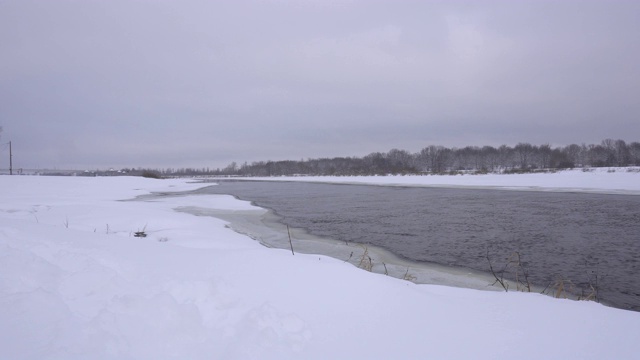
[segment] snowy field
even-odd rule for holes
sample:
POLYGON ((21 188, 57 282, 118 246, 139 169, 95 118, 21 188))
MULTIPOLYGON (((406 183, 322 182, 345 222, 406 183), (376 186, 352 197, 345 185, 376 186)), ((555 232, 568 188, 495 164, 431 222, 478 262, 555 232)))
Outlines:
MULTIPOLYGON (((566 300, 530 293, 482 291, 431 285, 419 285, 362 270, 342 261, 319 255, 292 255, 290 251, 265 248, 249 238, 230 230, 222 220, 173 211, 185 205, 231 212, 255 210, 250 204, 228 196, 208 195, 157 198, 152 201, 121 201, 152 192, 167 192, 189 190, 204 186, 183 180, 159 180, 129 177, 97 178, 70 177, 0 176, 0 359, 452 359, 637 359, 640 355, 640 313, 611 308, 592 302, 566 300), (135 237, 135 232, 144 232, 147 237, 135 237)), ((377 184, 490 187, 564 191, 583 191, 640 194, 640 172, 572 171, 553 174, 295 179, 318 181, 364 182, 377 184)))

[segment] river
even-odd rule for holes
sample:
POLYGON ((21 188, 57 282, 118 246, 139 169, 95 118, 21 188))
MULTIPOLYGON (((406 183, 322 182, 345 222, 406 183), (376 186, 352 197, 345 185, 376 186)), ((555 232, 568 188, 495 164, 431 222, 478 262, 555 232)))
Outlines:
POLYGON ((489 260, 497 274, 509 263, 504 279, 515 280, 516 271, 521 282, 526 271, 530 283, 551 293, 561 289, 583 297, 596 295, 599 301, 618 308, 640 311, 640 196, 499 190, 328 184, 295 182, 223 181, 219 185, 203 188, 199 193, 229 194, 271 210, 288 226, 304 229, 314 235, 348 242, 372 245, 383 248, 407 260, 489 272, 489 260), (521 256, 518 264, 516 252, 521 256))

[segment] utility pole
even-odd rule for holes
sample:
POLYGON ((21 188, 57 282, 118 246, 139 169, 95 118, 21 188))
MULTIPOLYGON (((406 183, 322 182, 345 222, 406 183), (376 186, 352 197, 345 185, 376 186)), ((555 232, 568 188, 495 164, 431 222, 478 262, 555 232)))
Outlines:
POLYGON ((10 175, 12 175, 12 152, 11 141, 9 142, 10 158, 10 175))

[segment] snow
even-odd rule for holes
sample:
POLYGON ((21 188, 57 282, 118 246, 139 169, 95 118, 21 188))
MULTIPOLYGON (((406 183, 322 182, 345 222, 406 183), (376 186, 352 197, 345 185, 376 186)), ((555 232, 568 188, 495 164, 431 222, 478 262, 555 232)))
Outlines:
MULTIPOLYGON (((174 209, 188 207, 209 208, 236 214, 258 210, 248 203, 223 195, 159 197, 142 201, 119 201, 150 193, 192 190, 204 185, 178 179, 160 180, 131 177, 74 177, 0 176, 0 359, 265 359, 392 358, 489 359, 511 357, 527 359, 553 358, 614 359, 637 359, 640 349, 640 313, 611 308, 596 303, 553 298, 531 293, 483 291, 432 285, 420 285, 361 270, 345 262, 325 256, 296 254, 283 250, 266 248, 248 237, 232 231, 224 221, 212 217, 191 215, 174 209), (144 231, 148 237, 134 237, 137 231, 144 231)), ((507 186, 511 187, 540 186, 547 181, 549 188, 581 188, 585 191, 638 192, 639 173, 613 172, 572 172, 562 176, 576 180, 562 184, 555 174, 544 175, 556 180, 520 175, 504 175, 506 180, 468 176, 444 177, 420 177, 441 185, 454 178, 457 186, 507 186), (598 180, 579 180, 597 174, 598 180)), ((365 179, 349 178, 349 182, 364 181, 380 184, 425 184, 405 177, 378 177, 365 179)))
POLYGON ((381 185, 388 186, 419 186, 473 188, 491 188, 507 190, 532 191, 581 192, 616 194, 640 194, 640 167, 616 168, 599 168, 575 169, 546 173, 508 174, 427 175, 419 176, 414 175, 398 176, 327 176, 248 178, 248 180, 325 182, 331 183, 381 185))

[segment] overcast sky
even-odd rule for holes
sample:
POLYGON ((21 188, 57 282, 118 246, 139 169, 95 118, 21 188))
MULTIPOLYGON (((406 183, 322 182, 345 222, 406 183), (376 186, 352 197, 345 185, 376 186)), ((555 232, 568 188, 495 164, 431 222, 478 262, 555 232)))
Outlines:
MULTIPOLYGON (((14 167, 33 168, 184 167, 223 167, 231 162, 346 156, 357 156, 398 148, 414 152, 432 144, 452 147, 528 143, 557 146, 575 143, 597 143, 606 138, 640 141, 640 1, 418 1, 324 0, 128 1, 0 0, 0 126, 4 127, 0 143, 13 142, 14 167)), ((8 168, 7 151, 2 147, 0 168, 8 168)))

